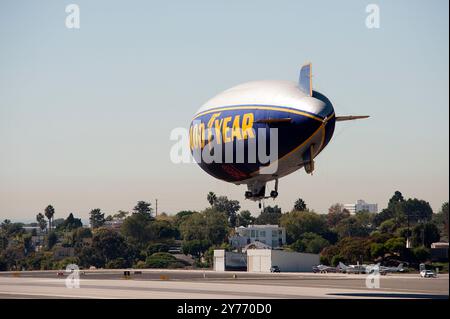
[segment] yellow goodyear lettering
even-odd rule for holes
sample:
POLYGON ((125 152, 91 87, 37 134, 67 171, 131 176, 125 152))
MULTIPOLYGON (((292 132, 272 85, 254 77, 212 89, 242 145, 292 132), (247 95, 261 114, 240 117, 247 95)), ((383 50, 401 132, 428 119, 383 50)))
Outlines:
POLYGON ((224 143, 228 143, 233 141, 231 137, 231 136, 228 135, 228 133, 230 130, 229 126, 228 128, 228 123, 231 122, 232 117, 231 116, 223 119, 222 128, 222 134, 224 143))
POLYGON ((241 115, 230 116, 223 118, 219 118, 221 112, 213 114, 206 125, 204 122, 198 122, 190 126, 189 139, 191 151, 195 148, 204 148, 206 144, 210 143, 213 139, 213 135, 214 133, 217 144, 233 142, 235 140, 240 140, 244 139, 255 138, 255 133, 253 128, 254 120, 254 113, 247 113, 242 116, 242 122, 241 119, 241 115))
POLYGON ((254 114, 252 113, 247 113, 243 115, 242 126, 243 137, 244 139, 251 138, 255 138, 255 136, 253 128, 254 118, 254 114))

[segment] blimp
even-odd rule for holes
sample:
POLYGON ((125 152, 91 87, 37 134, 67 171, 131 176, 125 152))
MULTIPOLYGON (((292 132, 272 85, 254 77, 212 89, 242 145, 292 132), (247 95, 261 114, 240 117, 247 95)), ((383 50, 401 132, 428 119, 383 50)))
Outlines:
POLYGON ((303 168, 307 174, 312 174, 315 168, 315 159, 325 148, 332 139, 336 122, 368 118, 368 115, 352 116, 336 116, 333 104, 325 95, 312 88, 312 64, 308 63, 301 67, 298 81, 284 81, 268 80, 247 82, 223 91, 206 102, 195 114, 190 125, 189 134, 190 151, 201 169, 215 178, 238 185, 247 185, 247 190, 244 195, 246 199, 257 201, 278 196, 278 183, 279 179, 303 168), (273 189, 266 197, 266 185, 273 181, 273 189))

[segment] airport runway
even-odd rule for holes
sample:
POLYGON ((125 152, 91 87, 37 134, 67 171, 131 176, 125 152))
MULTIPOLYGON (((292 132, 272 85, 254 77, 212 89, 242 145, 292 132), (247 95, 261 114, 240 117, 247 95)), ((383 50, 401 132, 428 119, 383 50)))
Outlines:
POLYGON ((140 270, 136 273, 130 269, 131 276, 123 277, 123 270, 97 270, 80 273, 80 288, 66 288, 65 281, 66 276, 57 276, 57 271, 15 272, 6 272, 0 273, 0 298, 140 298, 189 299, 268 298, 427 298, 449 299, 449 275, 441 275, 437 278, 423 279, 417 274, 390 274, 381 277, 379 290, 366 288, 364 275, 328 274, 298 273, 263 274, 240 272, 224 272, 185 270, 140 270))

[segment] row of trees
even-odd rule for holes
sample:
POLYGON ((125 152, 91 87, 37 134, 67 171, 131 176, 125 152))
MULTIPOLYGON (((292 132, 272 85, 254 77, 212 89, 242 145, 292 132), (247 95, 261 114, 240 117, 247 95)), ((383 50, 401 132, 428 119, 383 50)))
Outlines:
POLYGON ((25 232, 21 224, 4 221, 0 229, 0 270, 17 268, 36 269, 60 268, 69 263, 76 263, 83 267, 91 266, 112 268, 127 267, 186 267, 186 262, 168 253, 170 249, 179 247, 183 253, 194 258, 197 267, 208 267, 211 263, 213 249, 219 247, 229 250, 228 237, 234 233, 234 227, 256 224, 277 224, 286 228, 287 240, 286 249, 302 252, 320 253, 323 263, 336 265, 340 261, 348 262, 365 261, 398 261, 420 262, 429 258, 429 246, 440 239, 448 240, 448 203, 444 204, 440 212, 434 215, 428 202, 417 199, 404 199, 400 192, 396 192, 389 201, 386 208, 379 213, 359 212, 352 215, 340 204, 332 205, 327 214, 319 214, 309 209, 302 199, 298 199, 290 211, 283 213, 279 206, 266 206, 256 218, 248 210, 240 210, 240 202, 209 192, 206 197, 210 206, 202 211, 183 211, 171 216, 164 214, 155 217, 150 203, 139 201, 130 212, 122 211, 107 216, 98 208, 92 209, 89 215, 90 228, 83 227, 81 220, 70 213, 66 219, 54 219, 55 209, 50 205, 36 216, 36 225, 46 233, 44 245, 40 251, 36 251, 32 243, 32 234, 25 232), (75 256, 58 261, 53 257, 57 247, 74 248, 75 256), (120 230, 107 225, 107 221, 121 221, 120 230), (406 239, 411 239, 414 249, 406 249, 406 239))

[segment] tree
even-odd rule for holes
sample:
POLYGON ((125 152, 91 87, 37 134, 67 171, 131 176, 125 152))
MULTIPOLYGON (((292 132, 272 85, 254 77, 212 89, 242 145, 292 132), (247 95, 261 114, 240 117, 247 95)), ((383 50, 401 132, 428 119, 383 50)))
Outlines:
POLYGON ((374 216, 374 218, 373 222, 375 226, 379 226, 385 221, 390 219, 394 219, 394 212, 388 209, 383 209, 383 210, 374 216))
POLYGON ((297 199, 294 205, 294 210, 297 211, 305 211, 307 210, 307 206, 303 199, 299 198, 300 199, 297 199))
POLYGON ((389 219, 381 223, 381 224, 379 228, 382 233, 394 233, 397 227, 396 223, 394 218, 390 219, 389 219))
POLYGON ((241 208, 238 200, 230 200, 225 196, 220 196, 215 199, 215 200, 213 204, 213 208, 220 212, 224 212, 227 215, 230 226, 232 227, 236 226, 236 219, 237 213, 240 209, 241 208))
POLYGON ((431 222, 426 223, 422 223, 415 226, 412 231, 412 240, 413 246, 424 246, 430 248, 431 244, 440 240, 439 230, 435 224, 431 222))
POLYGON ((270 224, 273 225, 279 225, 279 222, 282 215, 281 208, 276 205, 274 207, 270 206, 266 206, 260 214, 255 220, 255 224, 262 225, 270 224))
POLYGON ((72 213, 71 212, 65 221, 60 225, 59 224, 58 229, 61 229, 65 231, 71 231, 77 228, 81 228, 82 226, 82 224, 81 219, 77 218, 74 217, 72 213))
POLYGON ((246 227, 249 225, 253 224, 255 222, 255 218, 251 215, 250 211, 246 210, 244 210, 240 212, 240 213, 237 217, 237 223, 236 221, 237 226, 241 226, 246 227))
POLYGON ((339 238, 350 237, 365 237, 369 236, 370 230, 364 225, 360 222, 356 216, 351 216, 347 218, 346 218, 339 223, 335 228, 335 229, 339 236, 339 238))
POLYGON ((39 227, 41 230, 42 231, 47 227, 47 223, 43 214, 42 213, 38 213, 36 216, 36 219, 38 223, 39 227))
POLYGON ((385 250, 388 252, 400 255, 401 254, 405 251, 406 247, 406 243, 404 238, 400 237, 395 237, 386 241, 384 245, 385 250))
POLYGON ((207 200, 211 206, 212 207, 217 199, 217 197, 214 192, 209 192, 207 195, 207 200))
POLYGON ((52 228, 52 220, 55 213, 55 211, 52 205, 48 205, 45 209, 44 215, 48 218, 49 222, 49 229, 51 232, 52 228))
POLYGON ((228 222, 225 214, 216 210, 213 208, 209 208, 200 213, 195 213, 188 216, 180 225, 180 232, 183 240, 188 241, 197 239, 200 240, 209 240, 213 244, 218 245, 224 242, 228 232, 228 222))
POLYGON ((48 249, 52 249, 55 244, 56 244, 58 239, 56 233, 51 231, 47 237, 47 247, 48 249))
POLYGON ((388 203, 388 209, 393 210, 391 211, 395 210, 395 206, 404 202, 405 200, 401 192, 399 191, 395 191, 394 195, 391 197, 388 203))
POLYGON ((337 245, 338 247, 339 255, 342 256, 345 261, 349 263, 355 264, 359 261, 360 262, 371 259, 371 242, 367 238, 355 237, 346 237, 341 240, 337 245))
POLYGON ((134 213, 138 213, 143 215, 147 215, 151 216, 152 211, 151 204, 147 202, 143 201, 139 201, 133 209, 134 213))
POLYGON ((304 233, 301 237, 301 239, 299 239, 290 246, 294 251, 301 252, 317 254, 321 252, 325 248, 331 244, 321 236, 314 233, 304 233))
POLYGON ((334 227, 340 223, 343 219, 350 217, 350 213, 348 210, 344 209, 344 205, 339 203, 336 203, 330 207, 327 216, 327 223, 329 227, 334 227))
POLYGON ((447 240, 448 242, 449 234, 449 204, 450 203, 446 202, 442 205, 440 212, 436 214, 433 217, 433 221, 437 226, 439 230, 440 234, 441 240, 447 240))
POLYGON ((280 225, 286 229, 287 241, 288 243, 292 243, 301 238, 302 234, 309 232, 315 233, 320 235, 327 231, 326 220, 318 214, 313 212, 303 212, 293 211, 282 215, 280 219, 280 225))
POLYGON ((371 252, 371 256, 374 258, 382 257, 384 256, 386 251, 385 246, 381 243, 372 243, 370 247, 371 252))
POLYGON ((91 226, 91 228, 95 229, 100 227, 104 225, 105 223, 104 213, 101 212, 101 209, 97 208, 96 209, 92 209, 89 214, 90 215, 89 219, 91 226))
POLYGON ((121 257, 124 258, 132 259, 133 255, 130 252, 126 243, 124 239, 120 234, 115 231, 104 228, 100 228, 94 235, 92 241, 92 249, 94 250, 93 254, 101 258, 103 264, 107 264, 109 261, 114 260, 121 257))
POLYGON ((405 218, 412 222, 426 221, 430 221, 433 215, 432 209, 429 203, 425 201, 415 198, 413 199, 409 199, 403 203, 403 211, 405 215, 405 218))
POLYGON ((189 254, 197 258, 199 258, 208 250, 212 243, 208 240, 202 240, 194 239, 196 240, 184 241, 183 240, 182 249, 183 254, 187 255, 189 254))
POLYGON ((152 217, 148 214, 139 213, 135 213, 125 219, 121 227, 121 234, 124 236, 134 244, 140 247, 145 247, 148 243, 150 241, 154 239, 154 231, 150 229, 151 225, 152 217))

